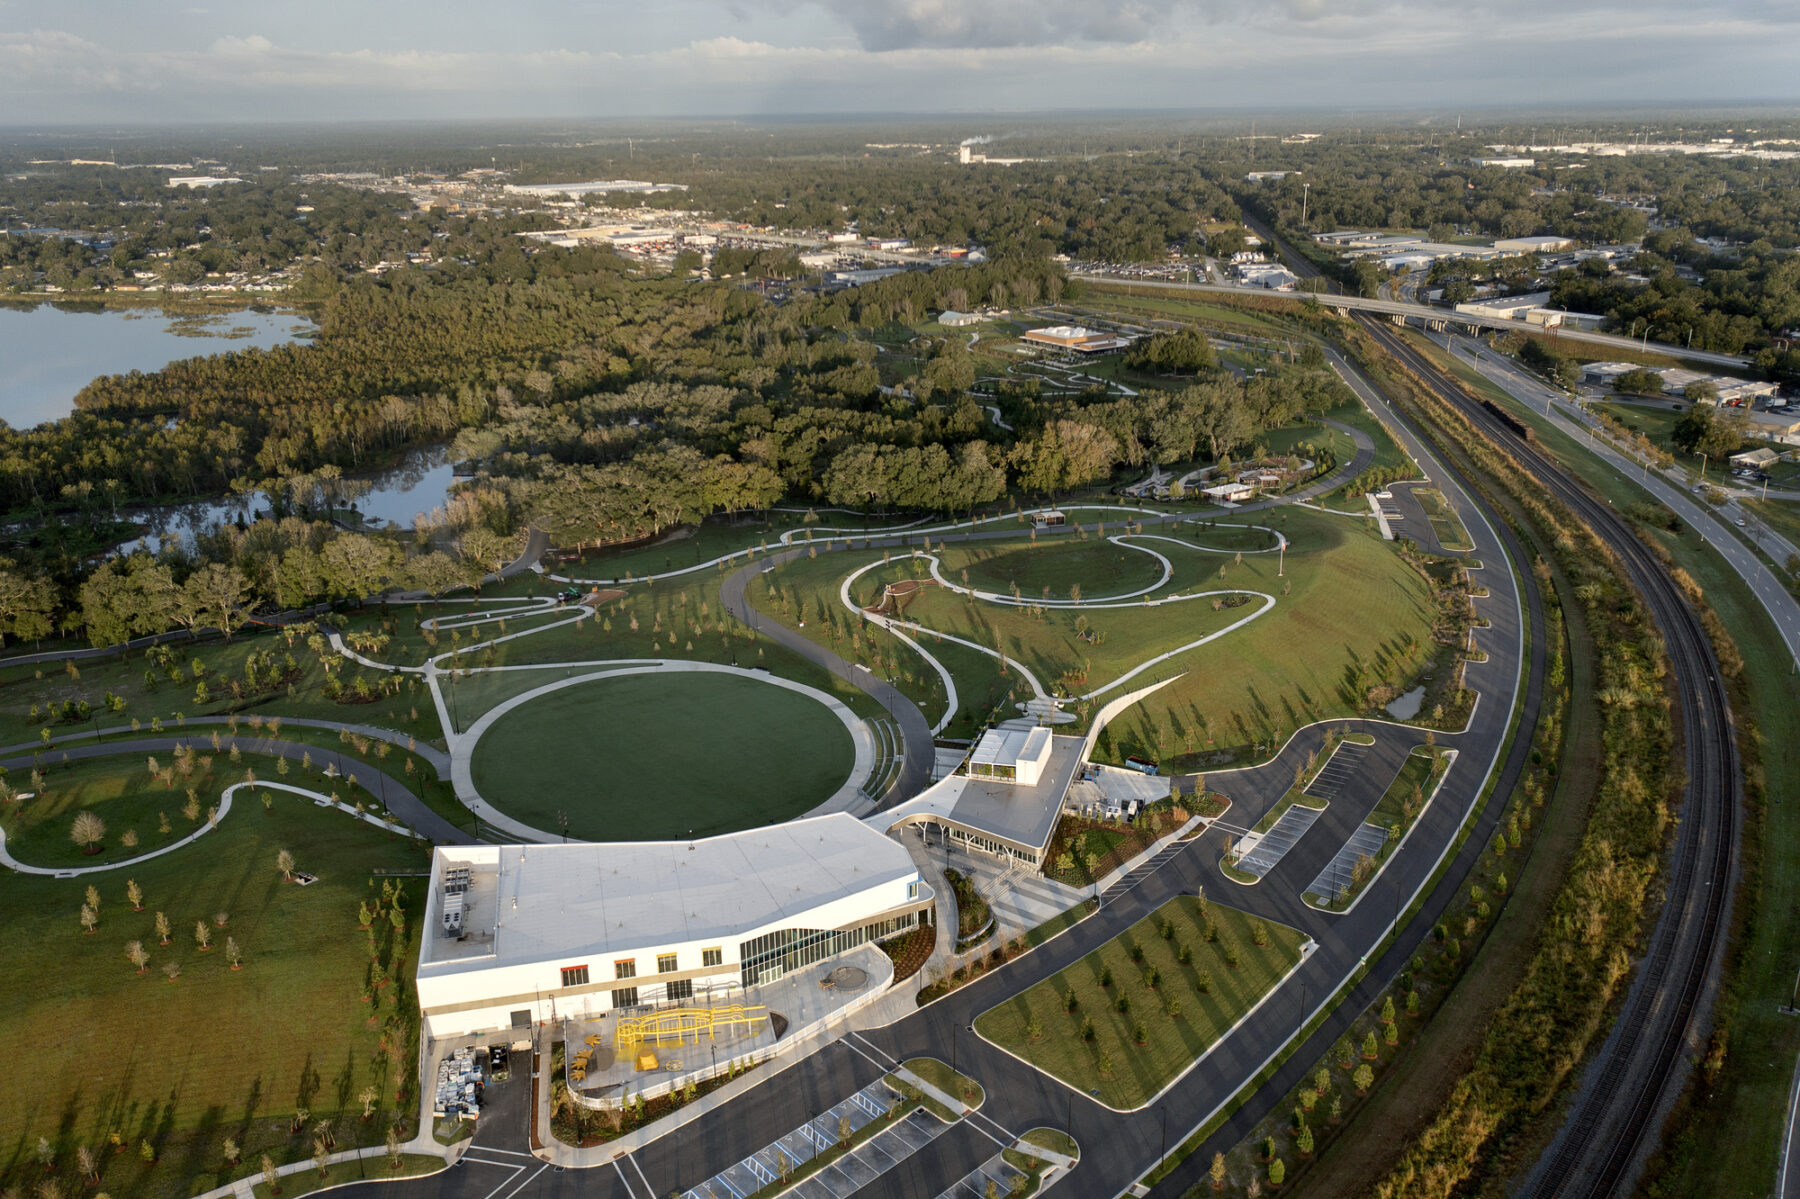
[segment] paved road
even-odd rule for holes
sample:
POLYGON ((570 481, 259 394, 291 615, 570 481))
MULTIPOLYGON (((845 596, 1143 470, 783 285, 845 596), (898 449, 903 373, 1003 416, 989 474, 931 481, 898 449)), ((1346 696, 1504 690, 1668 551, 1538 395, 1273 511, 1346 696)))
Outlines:
MULTIPOLYGON (((235 739, 243 752, 284 757, 298 762, 309 753, 313 764, 321 769, 334 764, 340 774, 356 773, 360 787, 367 779, 369 792, 381 800, 400 822, 437 844, 476 844, 476 839, 440 816, 406 786, 370 764, 331 749, 310 746, 284 740, 240 735, 235 739)), ((170 753, 179 747, 192 746, 203 752, 211 752, 209 738, 161 736, 80 746, 59 747, 37 754, 22 754, 0 760, 0 766, 10 771, 29 770, 35 766, 118 755, 122 756, 170 753)))
MULTIPOLYGON (((1480 342, 1461 337, 1437 335, 1434 339, 1539 414, 1548 412, 1550 420, 1620 474, 1658 499, 1715 548, 1758 598, 1796 661, 1800 664, 1800 604, 1742 538, 1748 533, 1761 533, 1757 526, 1740 532, 1729 522, 1732 518, 1693 494, 1678 471, 1673 478, 1630 458, 1593 433, 1596 423, 1588 412, 1569 403, 1567 398, 1480 342)), ((1786 540, 1771 536, 1764 548, 1779 562, 1785 560, 1786 540)), ((1735 511, 1735 505, 1727 505, 1724 512, 1735 511)))
MULTIPOLYGON (((1447 321, 1490 328, 1528 331, 1533 328, 1511 320, 1477 316, 1426 305, 1334 294, 1320 296, 1317 301, 1324 306, 1402 316, 1417 321, 1447 321)), ((1223 293, 1254 296, 1266 299, 1298 298, 1262 289, 1225 285, 1117 278, 1101 275, 1078 274, 1071 277, 1092 284, 1165 291, 1223 293)), ((1680 358, 1741 370, 1751 366, 1746 357, 1707 351, 1697 351, 1659 342, 1657 352, 1680 358)), ((1557 331, 1560 337, 1603 345, 1614 349, 1646 351, 1648 342, 1613 334, 1562 327, 1557 331)))
MULTIPOLYGON (((1541 644, 1520 660, 1520 599, 1541 623, 1541 605, 1533 589, 1521 598, 1501 562, 1522 553, 1506 526, 1490 522, 1440 467, 1427 466, 1470 525, 1493 595, 1481 603, 1493 626, 1477 633, 1490 661, 1471 667, 1470 682, 1482 695, 1476 727, 1438 740, 1462 752, 1440 795, 1420 819, 1406 852, 1393 858, 1364 901, 1344 916, 1319 913, 1300 902, 1298 894, 1373 805, 1399 759, 1420 735, 1384 723, 1333 721, 1376 734, 1375 765, 1333 799, 1332 807, 1261 885, 1243 888, 1218 872, 1223 833, 1180 847, 1129 891, 1109 896, 1101 912, 1040 949, 886 1028, 855 1036, 793 1063, 675 1136, 664 1137, 612 1165, 571 1175, 537 1174, 501 1197, 570 1194, 579 1178, 580 1193, 645 1198, 693 1185, 769 1142, 879 1074, 887 1060, 925 1054, 951 1059, 988 1085, 987 1117, 1012 1134, 1040 1125, 1071 1126, 1085 1153, 1066 1191, 1073 1195, 1114 1194, 1160 1155, 1164 1122, 1172 1145, 1211 1116, 1311 1014, 1328 1007, 1328 993, 1357 968, 1447 855, 1445 875, 1357 984, 1285 1066, 1154 1192, 1173 1197, 1198 1181, 1212 1151, 1244 1136, 1392 981, 1454 897, 1457 886, 1485 850, 1527 757, 1528 741, 1518 738, 1502 759, 1505 719, 1515 688, 1524 682, 1522 728, 1535 723, 1545 665, 1541 644), (1293 923, 1314 937, 1319 948, 1268 1000, 1150 1109, 1136 1114, 1111 1111, 974 1037, 967 1030, 979 1012, 1075 961, 1169 899, 1201 886, 1212 900, 1293 923), (1472 835, 1455 848, 1455 835, 1468 811, 1476 810, 1472 835), (1499 783, 1482 803, 1481 786, 1495 765, 1499 783)), ((991 1135, 967 1125, 947 1132, 869 1189, 884 1195, 932 1197, 996 1151, 991 1135)), ((1231 821, 1252 822, 1284 792, 1298 762, 1322 744, 1323 730, 1309 727, 1263 766, 1211 777, 1236 800, 1231 821)), ((486 1199, 493 1181, 452 1173, 439 1178, 383 1187, 397 1194, 486 1199)), ((734 599, 741 608, 747 572, 739 571, 734 599)))

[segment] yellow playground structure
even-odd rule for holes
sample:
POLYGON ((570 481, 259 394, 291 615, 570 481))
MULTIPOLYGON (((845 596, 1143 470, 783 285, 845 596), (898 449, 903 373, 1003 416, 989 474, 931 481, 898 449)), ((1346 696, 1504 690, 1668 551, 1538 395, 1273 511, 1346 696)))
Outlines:
POLYGON ((765 1005, 733 1005, 699 1008, 681 1007, 618 1018, 614 1039, 615 1051, 621 1059, 632 1057, 640 1045, 664 1046, 699 1043, 703 1035, 709 1039, 716 1039, 718 1032, 738 1028, 749 1031, 768 1017, 765 1005))

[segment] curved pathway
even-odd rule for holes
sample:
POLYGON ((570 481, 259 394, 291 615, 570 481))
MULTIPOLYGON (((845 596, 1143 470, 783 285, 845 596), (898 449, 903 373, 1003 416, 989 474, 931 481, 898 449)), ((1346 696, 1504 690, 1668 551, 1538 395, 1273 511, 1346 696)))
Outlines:
MULTIPOLYGON (((411 735, 371 725, 287 716, 278 717, 282 726, 337 731, 347 729, 354 734, 389 743, 412 752, 431 765, 441 779, 447 777, 450 767, 450 756, 443 751, 417 740, 411 735)), ((70 734, 73 738, 104 737, 146 731, 140 726, 114 726, 70 734)), ((228 734, 234 738, 248 736, 260 740, 281 740, 279 734, 268 730, 266 722, 263 728, 252 728, 240 718, 238 732, 228 734)), ((39 741, 0 746, 0 757, 20 755, 34 751, 55 752, 61 745, 46 751, 39 741)), ((205 726, 229 727, 230 717, 219 715, 186 716, 186 724, 178 727, 205 726)))
MULTIPOLYGON (((240 735, 235 741, 241 751, 299 761, 310 755, 315 767, 334 767, 341 776, 356 774, 360 785, 419 835, 439 844, 471 844, 477 840, 439 815, 407 787, 372 765, 334 750, 273 738, 247 738, 240 735)), ((94 745, 53 749, 38 755, 9 757, 0 761, 0 766, 8 770, 31 769, 39 757, 49 757, 66 762, 118 755, 143 755, 172 752, 178 748, 205 746, 189 737, 157 736, 94 745)))
POLYGON ((279 782, 258 780, 254 783, 242 782, 229 785, 222 793, 215 818, 174 843, 120 861, 81 867, 43 867, 23 863, 14 858, 6 847, 4 830, 0 828, 0 864, 19 873, 61 878, 76 877, 128 867, 168 854, 189 845, 214 829, 229 814, 235 794, 244 787, 283 791, 312 800, 317 806, 332 807, 383 830, 415 837, 414 831, 404 826, 381 819, 368 812, 359 812, 351 805, 331 799, 329 795, 279 782))

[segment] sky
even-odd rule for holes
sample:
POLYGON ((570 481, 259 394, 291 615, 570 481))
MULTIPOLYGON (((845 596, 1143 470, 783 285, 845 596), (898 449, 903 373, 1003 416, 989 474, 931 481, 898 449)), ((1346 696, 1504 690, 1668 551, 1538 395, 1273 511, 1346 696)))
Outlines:
POLYGON ((0 125, 103 123, 970 112, 1093 109, 1441 108, 1692 102, 1787 104, 1800 98, 1800 0, 1511 0, 1501 5, 1412 0, 602 0, 0 0, 0 125))

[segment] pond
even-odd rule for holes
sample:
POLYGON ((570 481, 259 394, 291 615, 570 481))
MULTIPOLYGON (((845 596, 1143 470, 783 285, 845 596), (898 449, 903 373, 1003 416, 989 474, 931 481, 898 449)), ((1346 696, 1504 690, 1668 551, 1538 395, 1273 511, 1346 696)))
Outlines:
POLYGON ((1386 711, 1397 720, 1410 721, 1416 717, 1426 694, 1426 688, 1422 685, 1413 688, 1395 699, 1386 706, 1386 711))
MULTIPOLYGON (((445 444, 409 450, 395 466, 378 472, 344 476, 358 493, 341 517, 350 525, 358 516, 365 527, 376 528, 392 525, 410 529, 415 518, 444 505, 455 478, 445 444)), ((241 496, 120 512, 122 516, 145 526, 150 531, 117 547, 116 553, 128 553, 140 547, 155 551, 171 538, 188 543, 198 531, 241 520, 247 523, 270 510, 265 494, 258 490, 241 496)))
POLYGON ((105 309, 81 306, 42 304, 28 308, 0 304, 0 419, 15 428, 27 428, 71 414, 76 394, 96 377, 138 370, 155 371, 177 360, 252 347, 267 348, 291 342, 315 329, 311 321, 295 313, 261 310, 176 314, 154 309, 105 309))

